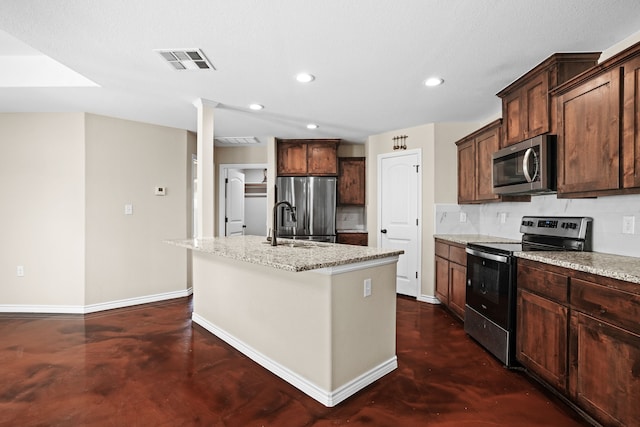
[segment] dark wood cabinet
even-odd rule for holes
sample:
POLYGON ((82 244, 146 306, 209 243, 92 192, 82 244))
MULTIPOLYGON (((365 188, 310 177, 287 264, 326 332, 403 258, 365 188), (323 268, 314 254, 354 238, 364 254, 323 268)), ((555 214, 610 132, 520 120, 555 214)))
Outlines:
POLYGON ((437 239, 435 241, 435 287, 436 297, 458 317, 464 321, 465 304, 466 298, 466 258, 465 245, 458 244, 437 239))
POLYGON ((579 76, 558 87, 553 93, 556 100, 558 123, 558 197, 589 197, 640 192, 640 42, 579 76))
POLYGON ((558 126, 558 193, 587 193, 619 189, 620 153, 620 127, 619 123, 620 113, 620 77, 619 70, 613 69, 587 80, 568 91, 561 94, 558 98, 558 109, 560 120, 558 126))
POLYGON ((337 205, 365 206, 365 183, 366 179, 365 170, 365 157, 340 157, 338 160, 338 178, 337 205))
POLYGON ((569 313, 567 297, 568 276, 537 267, 537 263, 524 260, 518 260, 517 290, 517 301, 516 356, 519 361, 532 372, 562 392, 566 392, 568 377, 568 339, 569 313))
POLYGON ((473 138, 468 138, 463 140, 459 141, 457 154, 458 158, 458 204, 465 204, 476 202, 475 195, 476 169, 475 156, 475 144, 473 138))
POLYGON ((348 233, 337 233, 337 243, 361 246, 368 246, 368 233, 364 232, 362 233, 350 232, 348 233))
POLYGON ((561 84, 582 72, 596 65, 600 53, 559 53, 551 56, 497 94, 502 100, 503 122, 503 146, 514 144, 535 136, 553 131, 555 127, 555 112, 549 90, 561 84))
POLYGON ((338 139, 320 139, 316 140, 276 140, 277 146, 277 176, 337 176, 338 170, 337 150, 340 140, 338 139))
POLYGON ((492 154, 500 148, 502 135, 501 125, 503 121, 499 119, 485 126, 457 142, 458 170, 458 204, 483 203, 501 201, 529 201, 531 196, 501 196, 493 193, 492 172, 492 154))
POLYGON ((637 284, 528 260, 518 259, 517 358, 528 370, 563 394, 571 401, 603 425, 628 426, 636 425, 640 417, 640 325, 640 289, 637 284))
POLYGON ((497 120, 473 133, 456 143, 458 147, 458 203, 462 204, 486 202, 499 200, 500 196, 493 194, 491 176, 492 160, 491 156, 493 152, 498 150, 500 146, 500 131, 501 121, 497 120))
POLYGON ((622 142, 623 160, 623 188, 636 188, 640 187, 640 57, 635 57, 628 60, 623 66, 624 72, 623 127, 622 142))

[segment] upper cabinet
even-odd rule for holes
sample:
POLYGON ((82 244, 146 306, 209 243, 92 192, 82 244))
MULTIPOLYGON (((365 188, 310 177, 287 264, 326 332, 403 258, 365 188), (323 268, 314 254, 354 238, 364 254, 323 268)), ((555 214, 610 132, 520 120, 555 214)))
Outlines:
POLYGON ((613 57, 556 89, 553 93, 556 98, 558 125, 558 197, 590 197, 613 194, 640 193, 640 43, 613 57))
POLYGON ((276 140, 277 146, 277 176, 337 176, 338 172, 337 150, 340 140, 338 139, 309 139, 305 140, 292 139, 288 140, 276 140))
POLYGON ((596 64, 600 53, 557 53, 548 58, 533 69, 497 94, 502 100, 503 124, 503 137, 502 146, 507 146, 541 134, 555 131, 555 111, 549 91, 562 83, 592 67, 596 64))
POLYGON ((458 150, 458 203, 463 204, 491 202, 504 200, 517 201, 529 201, 531 196, 500 196, 493 193, 492 174, 492 154, 501 147, 501 120, 496 120, 457 142, 458 150))
POLYGON ((337 195, 338 199, 338 205, 342 205, 365 206, 365 157, 340 157, 338 160, 339 164, 338 185, 337 195))

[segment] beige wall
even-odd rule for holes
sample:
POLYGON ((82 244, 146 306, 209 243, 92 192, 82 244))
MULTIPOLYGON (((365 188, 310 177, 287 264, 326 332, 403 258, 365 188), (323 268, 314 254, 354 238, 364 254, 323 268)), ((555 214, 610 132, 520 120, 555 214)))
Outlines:
POLYGON ((186 292, 188 284, 187 253, 162 243, 163 239, 187 237, 190 229, 190 152, 195 152, 195 138, 186 131, 81 113, 48 113, 34 114, 12 113, 0 115, 0 199, 3 206, 0 225, 0 307, 40 311, 78 312, 86 306, 175 292, 186 292), (153 196, 154 186, 166 186, 167 196, 153 196), (133 204, 133 216, 124 216, 125 203, 133 204), (16 277, 16 265, 24 265, 25 277, 16 277))
POLYGON ((86 123, 86 304, 93 304, 177 291, 186 290, 187 266, 187 254, 163 243, 164 239, 188 237, 189 233, 187 220, 190 197, 187 193, 188 168, 185 159, 189 157, 186 131, 159 126, 87 114, 86 123), (166 186, 166 196, 154 196, 155 186, 166 186), (124 215, 124 204, 133 204, 133 215, 124 215))
POLYGON ((0 305, 82 305, 84 301, 84 225, 85 221, 84 200, 85 187, 84 178, 84 115, 80 113, 33 114, 9 113, 0 113, 0 222, 0 305), (25 277, 16 277, 16 265, 24 265, 25 277))
POLYGON ((419 297, 431 298, 435 295, 434 277, 435 273, 433 236, 434 232, 434 204, 439 203, 457 203, 457 150, 454 142, 477 129, 479 123, 444 123, 440 124, 428 124, 410 128, 391 131, 369 137, 366 145, 367 167, 367 226, 369 234, 369 246, 376 246, 379 228, 377 214, 378 195, 377 180, 378 174, 377 155, 393 152, 393 137, 397 135, 407 135, 407 150, 416 149, 422 150, 422 255, 422 270, 420 275, 421 287, 419 297))

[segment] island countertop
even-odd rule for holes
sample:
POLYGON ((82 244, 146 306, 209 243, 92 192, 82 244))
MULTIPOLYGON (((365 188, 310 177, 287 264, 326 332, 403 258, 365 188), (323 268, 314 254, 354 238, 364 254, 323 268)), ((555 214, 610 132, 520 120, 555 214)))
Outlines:
POLYGON ((301 240, 278 239, 278 246, 271 246, 263 236, 236 236, 232 237, 223 237, 175 240, 166 240, 165 243, 201 252, 293 272, 305 271, 356 263, 396 256, 405 253, 401 250, 391 250, 372 247, 316 242, 301 240))

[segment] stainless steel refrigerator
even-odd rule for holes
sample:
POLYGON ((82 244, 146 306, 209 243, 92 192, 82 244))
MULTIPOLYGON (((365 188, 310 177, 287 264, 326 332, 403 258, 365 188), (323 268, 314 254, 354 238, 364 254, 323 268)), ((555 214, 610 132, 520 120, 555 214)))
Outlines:
POLYGON ((277 177, 276 182, 276 201, 287 201, 293 206, 296 216, 296 221, 292 221, 290 209, 285 205, 280 205, 277 210, 277 237, 330 242, 335 242, 336 234, 336 177, 277 177))

